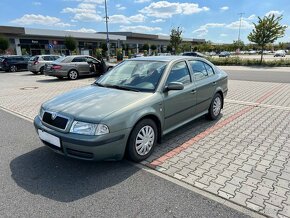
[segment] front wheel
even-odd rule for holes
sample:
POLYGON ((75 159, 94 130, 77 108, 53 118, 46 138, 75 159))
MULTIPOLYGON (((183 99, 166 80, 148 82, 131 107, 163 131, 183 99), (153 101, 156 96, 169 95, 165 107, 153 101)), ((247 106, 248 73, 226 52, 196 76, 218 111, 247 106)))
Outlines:
POLYGON ((75 70, 71 70, 68 74, 68 78, 72 80, 76 80, 78 77, 78 72, 75 70))
POLYGON ((222 99, 221 95, 218 93, 216 93, 213 98, 209 109, 208 116, 211 120, 215 120, 219 117, 222 107, 223 102, 222 99))
POLYGON ((15 65, 11 65, 9 69, 10 72, 16 72, 17 71, 17 67, 15 65))
POLYGON ((144 119, 139 122, 134 128, 129 138, 127 146, 127 154, 130 159, 135 162, 139 162, 144 160, 149 157, 152 153, 155 145, 156 145, 158 135, 158 131, 155 122, 150 119, 144 119))

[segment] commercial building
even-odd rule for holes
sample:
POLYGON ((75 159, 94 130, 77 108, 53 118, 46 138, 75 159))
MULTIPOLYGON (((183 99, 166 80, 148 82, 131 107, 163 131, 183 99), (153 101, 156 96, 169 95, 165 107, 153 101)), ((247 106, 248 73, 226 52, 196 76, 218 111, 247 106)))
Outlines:
MULTIPOLYGON (((67 36, 71 36, 76 39, 77 45, 76 53, 81 54, 87 54, 94 55, 97 47, 98 48, 102 47, 102 44, 106 43, 106 33, 102 32, 94 33, 88 33, 68 31, 54 30, 42 29, 26 28, 22 27, 0 26, 0 34, 8 38, 10 42, 10 48, 5 52, 9 54, 26 55, 51 54, 62 54, 67 55, 69 53, 64 44, 64 38, 67 36)), ((158 52, 166 52, 166 48, 169 44, 170 39, 169 36, 156 35, 152 34, 144 34, 129 32, 110 32, 109 34, 111 53, 114 54, 116 48, 130 49, 134 53, 138 53, 142 51, 143 44, 156 45, 158 52)), ((185 38, 183 41, 192 43, 192 45, 204 42, 206 40, 185 38)))

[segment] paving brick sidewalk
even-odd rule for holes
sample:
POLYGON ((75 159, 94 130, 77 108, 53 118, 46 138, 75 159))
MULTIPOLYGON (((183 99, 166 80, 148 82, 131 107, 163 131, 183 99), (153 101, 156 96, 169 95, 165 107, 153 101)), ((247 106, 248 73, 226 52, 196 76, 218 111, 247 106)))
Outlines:
MULTIPOLYGON (((229 81, 229 92, 221 118, 217 121, 208 121, 203 117, 168 135, 164 139, 162 144, 157 146, 152 157, 142 163, 158 171, 233 202, 271 217, 290 217, 290 136, 290 85, 285 84, 238 81, 229 81)), ((13 86, 4 86, 0 90, 0 106, 32 119, 38 112, 41 103, 63 92, 92 83, 93 79, 84 79, 76 81, 59 81, 42 76, 35 76, 13 86), (30 86, 32 89, 21 89, 30 86), (39 87, 34 89, 32 87, 39 87)), ((17 75, 9 75, 11 80, 21 76, 17 75)))

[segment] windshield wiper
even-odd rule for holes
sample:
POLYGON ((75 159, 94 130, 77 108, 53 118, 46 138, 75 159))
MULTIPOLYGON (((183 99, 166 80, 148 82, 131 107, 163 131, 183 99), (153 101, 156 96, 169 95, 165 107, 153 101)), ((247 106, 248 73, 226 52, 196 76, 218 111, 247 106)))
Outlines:
POLYGON ((113 88, 117 89, 130 91, 139 92, 139 90, 134 88, 125 86, 113 85, 104 85, 104 87, 113 88))
POLYGON ((100 87, 106 87, 102 84, 97 82, 94 82, 94 84, 100 87))

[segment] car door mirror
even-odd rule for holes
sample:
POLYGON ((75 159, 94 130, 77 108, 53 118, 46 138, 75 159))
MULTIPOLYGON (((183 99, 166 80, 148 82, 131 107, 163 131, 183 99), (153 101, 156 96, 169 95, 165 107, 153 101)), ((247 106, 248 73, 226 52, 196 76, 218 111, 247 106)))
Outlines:
POLYGON ((180 82, 172 82, 170 83, 165 87, 165 91, 176 90, 182 90, 184 89, 184 85, 180 82))

